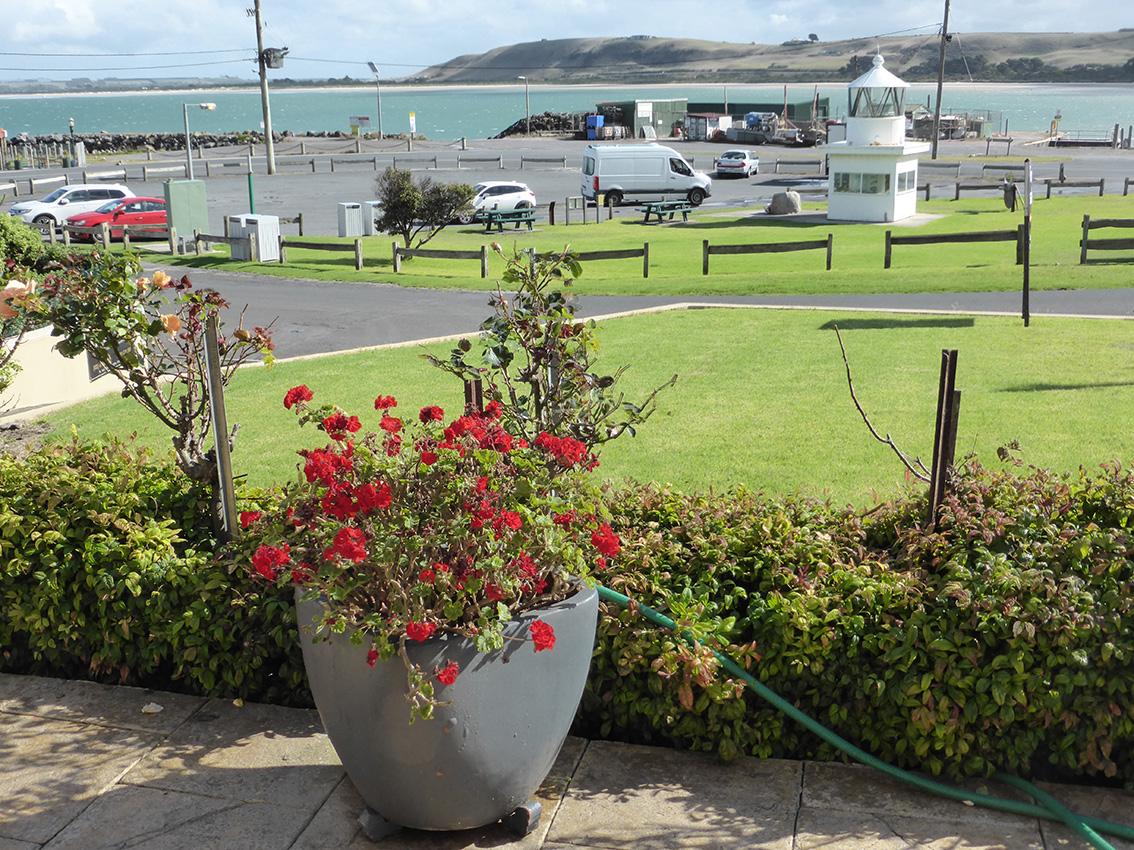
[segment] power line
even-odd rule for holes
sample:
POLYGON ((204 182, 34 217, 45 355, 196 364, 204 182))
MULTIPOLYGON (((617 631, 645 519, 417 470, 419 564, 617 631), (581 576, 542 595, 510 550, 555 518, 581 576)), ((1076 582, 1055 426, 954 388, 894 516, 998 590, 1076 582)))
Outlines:
POLYGON ((254 57, 247 59, 219 60, 208 62, 144 66, 140 65, 84 68, 67 67, 61 68, 30 68, 25 66, 15 67, 0 67, 0 71, 10 71, 31 73, 46 72, 104 71, 139 70, 152 70, 176 68, 187 68, 239 63, 254 61, 254 57))
POLYGON ((109 58, 151 56, 190 55, 210 55, 232 53, 249 53, 254 52, 249 48, 236 49, 189 51, 174 51, 176 50, 153 52, 116 53, 70 53, 28 52, 10 52, 0 51, 0 56, 43 57, 45 58, 74 57, 91 58, 104 57, 109 58))

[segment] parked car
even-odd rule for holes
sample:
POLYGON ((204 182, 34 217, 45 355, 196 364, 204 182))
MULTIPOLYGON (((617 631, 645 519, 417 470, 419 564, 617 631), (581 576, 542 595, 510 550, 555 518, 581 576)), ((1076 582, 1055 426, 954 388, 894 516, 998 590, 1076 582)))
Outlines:
POLYGON ((21 218, 25 223, 36 224, 42 231, 57 227, 69 217, 78 213, 92 212, 112 200, 134 197, 135 193, 123 184, 75 184, 61 187, 39 200, 18 202, 9 207, 9 214, 21 218))
POLYGON ((716 165, 716 173, 718 177, 733 176, 748 177, 759 173, 759 157, 750 151, 741 149, 725 150, 718 159, 716 165))
MULTIPOLYGON (((65 223, 85 228, 96 227, 105 222, 108 226, 110 238, 121 239, 125 231, 123 225, 129 225, 131 239, 152 238, 162 239, 166 237, 164 230, 167 224, 167 211, 164 199, 153 197, 135 197, 126 199, 117 199, 105 203, 94 211, 68 216, 65 223), (134 230, 134 227, 148 225, 153 227, 152 231, 134 230)), ((95 233, 75 235, 78 239, 93 241, 97 238, 95 233)))
POLYGON ((512 181, 485 181, 474 186, 474 197, 470 204, 471 210, 460 215, 459 220, 461 224, 468 224, 475 220, 476 214, 483 211, 508 212, 525 209, 533 209, 536 205, 536 196, 526 184, 512 181))
POLYGON ((694 206, 700 205, 711 193, 711 180, 706 174, 694 170, 679 152, 670 147, 654 143, 634 144, 588 145, 584 151, 581 173, 581 194, 588 200, 594 200, 602 193, 608 206, 617 206, 630 197, 654 199, 677 196, 684 197, 694 206))

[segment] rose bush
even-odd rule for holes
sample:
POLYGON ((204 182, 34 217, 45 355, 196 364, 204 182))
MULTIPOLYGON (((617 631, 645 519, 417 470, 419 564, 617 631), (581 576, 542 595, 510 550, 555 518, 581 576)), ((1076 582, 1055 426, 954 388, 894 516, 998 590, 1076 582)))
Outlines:
MULTIPOLYGON (((428 717, 460 672, 456 663, 426 671, 413 663, 406 652, 407 642, 448 635, 469 638, 483 654, 504 648, 504 628, 517 613, 535 610, 571 595, 594 569, 604 569, 621 548, 597 491, 589 487, 587 473, 597 465, 597 458, 579 441, 542 432, 531 442, 510 432, 503 423, 499 404, 448 418, 440 406, 425 406, 407 420, 396 414, 396 398, 380 395, 375 401, 377 429, 364 431, 360 418, 330 405, 313 405, 314 393, 304 385, 289 389, 282 402, 305 424, 314 424, 330 438, 325 447, 302 451, 302 482, 289 488, 275 510, 243 512, 244 553, 254 573, 270 582, 294 584, 326 606, 319 634, 338 633, 369 644, 369 664, 400 655, 407 668, 407 693, 414 717, 428 717)), ((528 634, 536 652, 554 649, 554 628, 536 618, 528 634)))

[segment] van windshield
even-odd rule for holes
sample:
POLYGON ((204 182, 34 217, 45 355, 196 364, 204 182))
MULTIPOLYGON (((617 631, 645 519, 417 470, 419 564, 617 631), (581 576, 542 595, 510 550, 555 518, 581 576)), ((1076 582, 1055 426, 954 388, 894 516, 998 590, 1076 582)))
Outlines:
POLYGON ((595 170, 595 158, 587 156, 589 157, 584 157, 583 164, 583 174, 588 175, 593 175, 595 170))

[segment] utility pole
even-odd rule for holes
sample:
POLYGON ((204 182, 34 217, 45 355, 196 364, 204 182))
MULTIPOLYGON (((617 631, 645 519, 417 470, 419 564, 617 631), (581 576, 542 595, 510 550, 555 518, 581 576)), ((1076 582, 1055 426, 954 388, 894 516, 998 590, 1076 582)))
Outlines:
POLYGON ((254 7, 253 12, 255 20, 257 43, 257 59, 259 74, 263 119, 267 167, 267 172, 270 176, 276 172, 276 166, 268 87, 267 70, 263 40, 263 29, 261 13, 261 0, 254 0, 254 7))
POLYGON ((945 0, 944 13, 940 39, 939 54, 939 64, 937 81, 936 100, 934 112, 931 159, 937 160, 940 127, 941 106, 946 55, 946 46, 951 37, 948 33, 948 25, 950 0, 945 0))
POLYGON ((371 60, 368 64, 370 69, 374 75, 376 83, 377 95, 377 127, 379 140, 380 142, 383 138, 382 110, 380 76, 378 67, 371 60))

